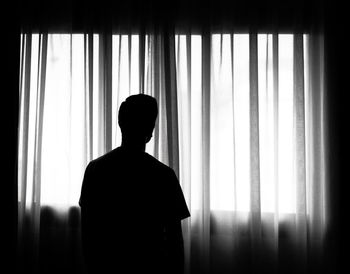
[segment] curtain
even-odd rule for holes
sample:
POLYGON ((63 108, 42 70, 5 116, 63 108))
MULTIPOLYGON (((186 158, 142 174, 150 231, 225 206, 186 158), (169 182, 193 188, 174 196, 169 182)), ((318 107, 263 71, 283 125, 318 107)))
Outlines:
POLYGON ((155 96, 159 105, 159 115, 151 142, 147 146, 146 151, 174 169, 179 178, 192 217, 182 222, 185 245, 185 273, 230 273, 234 271, 245 273, 257 273, 263 271, 270 273, 303 273, 321 268, 323 245, 328 221, 327 176, 326 119, 322 35, 297 33, 293 34, 221 33, 205 32, 198 34, 158 31, 138 34, 98 33, 72 34, 25 33, 21 34, 21 55, 18 188, 18 250, 20 270, 50 273, 73 270, 78 273, 85 273, 80 244, 80 211, 77 206, 84 170, 89 161, 120 145, 121 136, 117 123, 117 111, 122 101, 129 95, 141 92, 155 96))

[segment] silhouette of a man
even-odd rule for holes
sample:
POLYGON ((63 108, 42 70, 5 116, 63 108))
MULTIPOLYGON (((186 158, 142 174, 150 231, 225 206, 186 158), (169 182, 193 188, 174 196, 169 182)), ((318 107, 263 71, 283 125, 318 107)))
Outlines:
POLYGON ((150 141, 158 113, 157 102, 153 97, 141 94, 128 97, 120 106, 118 120, 122 135, 122 145, 97 159, 90 162, 86 169, 79 202, 82 215, 82 232, 83 252, 89 273, 183 273, 184 252, 181 225, 181 220, 190 216, 179 182, 173 170, 145 152, 145 144, 150 141))

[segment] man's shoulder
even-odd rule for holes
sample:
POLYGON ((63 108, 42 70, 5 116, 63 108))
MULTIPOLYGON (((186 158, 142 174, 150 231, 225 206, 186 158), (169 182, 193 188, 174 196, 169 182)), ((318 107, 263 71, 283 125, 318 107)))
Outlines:
POLYGON ((116 157, 118 153, 118 149, 116 149, 118 148, 114 149, 96 158, 91 161, 92 164, 104 162, 112 160, 111 159, 116 157))
POLYGON ((87 167, 88 168, 95 168, 97 166, 103 165, 108 162, 112 159, 112 155, 114 154, 113 150, 109 152, 94 159, 90 161, 87 167))
POLYGON ((134 165, 137 161, 137 159, 142 161, 148 168, 158 170, 156 171, 160 172, 165 175, 171 175, 175 174, 173 169, 163 163, 153 156, 145 152, 141 153, 137 155, 132 155, 128 154, 119 147, 89 162, 89 167, 91 168, 106 167, 110 164, 114 164, 117 162, 124 163, 131 159, 131 161, 134 165))
POLYGON ((146 162, 147 160, 151 165, 167 174, 171 174, 174 173, 173 169, 168 166, 157 159, 153 156, 148 154, 149 153, 145 153, 146 162))

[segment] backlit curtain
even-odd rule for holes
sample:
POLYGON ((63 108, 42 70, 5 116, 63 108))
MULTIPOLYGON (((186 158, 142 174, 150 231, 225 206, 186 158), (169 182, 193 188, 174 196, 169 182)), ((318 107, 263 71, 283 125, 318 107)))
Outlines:
POLYGON ((117 123, 117 111, 122 101, 129 95, 141 92, 155 96, 159 105, 159 115, 153 137, 145 150, 173 168, 178 176, 192 217, 183 221, 183 229, 187 273, 229 273, 233 271, 278 273, 302 273, 320 266, 323 240, 327 226, 327 172, 325 139, 327 134, 323 69, 323 41, 321 35, 297 34, 218 33, 180 34, 165 32, 150 32, 146 34, 122 34, 105 32, 80 34, 21 34, 20 122, 19 126, 19 231, 18 252, 22 270, 31 269, 51 274, 74 269, 78 273, 84 273, 81 251, 78 203, 83 173, 89 161, 120 145, 121 136, 117 123))

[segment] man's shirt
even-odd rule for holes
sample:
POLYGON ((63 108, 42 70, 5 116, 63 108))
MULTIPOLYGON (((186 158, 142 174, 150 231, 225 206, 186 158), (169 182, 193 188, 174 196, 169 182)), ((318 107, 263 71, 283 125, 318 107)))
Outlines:
POLYGON ((105 268, 112 269, 126 268, 135 272, 150 269, 160 268, 166 252, 164 244, 164 224, 182 220, 190 216, 179 182, 173 170, 146 153, 130 151, 122 147, 120 147, 91 162, 86 169, 79 203, 82 209, 83 243, 88 260, 87 264, 99 271, 105 268))

